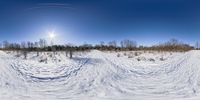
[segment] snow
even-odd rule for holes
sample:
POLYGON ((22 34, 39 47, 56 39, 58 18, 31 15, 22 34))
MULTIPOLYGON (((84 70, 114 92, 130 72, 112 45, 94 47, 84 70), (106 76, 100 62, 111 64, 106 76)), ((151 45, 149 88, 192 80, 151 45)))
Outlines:
POLYGON ((148 100, 200 100, 200 51, 195 51, 195 50, 183 53, 161 52, 152 52, 154 51, 146 52, 142 51, 120 52, 104 52, 96 50, 93 50, 89 52, 82 52, 74 53, 74 58, 70 59, 66 57, 64 52, 58 52, 54 57, 53 53, 44 52, 37 56, 37 54, 33 52, 29 53, 26 60, 22 57, 24 56, 16 57, 16 53, 7 53, 0 50, 0 100, 64 100, 68 99, 73 100, 148 100), (47 59, 47 62, 39 62, 43 59, 47 59))

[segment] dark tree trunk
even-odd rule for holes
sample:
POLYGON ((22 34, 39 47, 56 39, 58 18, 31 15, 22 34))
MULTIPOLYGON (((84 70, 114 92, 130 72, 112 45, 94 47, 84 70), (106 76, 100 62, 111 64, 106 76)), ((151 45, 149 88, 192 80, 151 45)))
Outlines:
POLYGON ((71 48, 70 50, 70 59, 72 59, 72 55, 73 55, 71 48))

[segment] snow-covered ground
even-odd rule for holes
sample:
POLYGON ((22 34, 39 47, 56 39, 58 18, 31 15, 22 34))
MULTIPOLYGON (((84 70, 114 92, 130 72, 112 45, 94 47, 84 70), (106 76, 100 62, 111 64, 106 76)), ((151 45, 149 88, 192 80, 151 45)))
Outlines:
POLYGON ((184 53, 156 52, 149 51, 143 52, 144 51, 120 52, 104 52, 93 50, 91 52, 75 53, 73 60, 66 57, 64 52, 58 52, 55 56, 51 53, 43 52, 38 57, 36 53, 29 53, 27 59, 23 59, 23 55, 17 57, 15 53, 7 53, 0 50, 0 100, 69 100, 133 100, 184 100, 182 99, 191 100, 200 100, 200 51, 191 51, 184 53), (40 61, 47 58, 47 62, 42 62, 40 61))

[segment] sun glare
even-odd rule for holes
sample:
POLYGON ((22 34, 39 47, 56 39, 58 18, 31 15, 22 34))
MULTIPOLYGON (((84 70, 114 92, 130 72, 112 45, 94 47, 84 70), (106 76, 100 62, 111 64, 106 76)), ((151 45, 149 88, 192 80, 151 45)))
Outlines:
POLYGON ((54 32, 51 32, 50 31, 49 36, 51 39, 55 38, 55 33, 54 32))

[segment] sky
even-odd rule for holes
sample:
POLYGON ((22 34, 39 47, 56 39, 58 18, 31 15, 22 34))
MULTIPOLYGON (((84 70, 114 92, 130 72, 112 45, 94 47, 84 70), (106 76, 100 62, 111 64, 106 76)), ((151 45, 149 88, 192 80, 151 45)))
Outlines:
POLYGON ((7 40, 11 42, 32 41, 36 41, 42 38, 50 41, 49 35, 50 31, 55 33, 55 37, 53 41, 58 44, 72 43, 77 45, 85 43, 96 44, 102 41, 108 42, 109 41, 115 40, 118 42, 122 40, 127 39, 133 40, 142 45, 150 45, 160 43, 168 40, 172 38, 175 38, 186 43, 193 44, 198 41, 200 41, 200 1, 196 0, 0 0, 0 42, 7 40))

